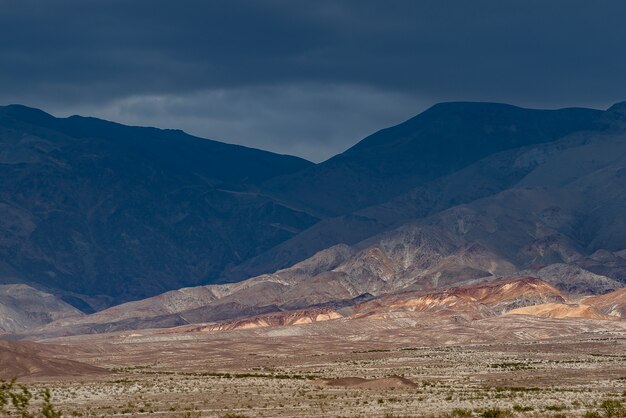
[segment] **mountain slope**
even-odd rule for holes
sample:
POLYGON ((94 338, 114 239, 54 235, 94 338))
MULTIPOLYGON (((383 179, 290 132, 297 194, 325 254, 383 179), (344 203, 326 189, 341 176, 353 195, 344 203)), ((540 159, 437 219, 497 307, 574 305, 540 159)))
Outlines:
POLYGON ((424 183, 413 189, 381 204, 364 208, 352 213, 322 220, 306 230, 261 254, 242 263, 227 272, 227 277, 236 280, 282 269, 311 256, 316 252, 340 243, 353 245, 365 239, 416 219, 426 217, 451 207, 493 195, 515 185, 536 168, 551 158, 567 149, 581 146, 590 141, 590 135, 585 132, 577 132, 559 140, 544 144, 537 144, 495 153, 449 175, 424 183))
MULTIPOLYGON (((479 243, 429 227, 419 233, 432 254, 420 256, 424 265, 398 267, 417 260, 400 260, 365 239, 412 221, 437 214, 446 209, 471 212, 473 208, 458 206, 511 189, 523 178, 567 148, 580 148, 593 138, 613 129, 619 107, 608 113, 589 109, 532 110, 490 103, 452 103, 438 105, 400 125, 376 133, 344 153, 318 166, 298 159, 191 137, 181 132, 125 126, 90 118, 73 117, 60 120, 37 110, 14 105, 0 109, 0 282, 24 282, 54 293, 82 309, 93 310, 187 286, 243 279, 293 265, 321 250, 345 243, 352 245, 353 259, 312 276, 330 286, 340 282, 337 299, 350 299, 364 293, 379 293, 413 285, 422 276, 421 288, 456 282, 461 274, 468 280, 494 274, 510 274, 517 268, 530 266, 493 243, 479 243), (392 280, 383 280, 373 269, 389 269, 392 280)), ((305 291, 303 286, 292 299, 278 300, 279 304, 327 303, 332 295, 305 291)), ((569 231, 558 231, 576 254, 587 255, 569 231)), ((520 219, 526 225, 514 232, 523 235, 531 231, 533 219, 520 219)), ((228 316, 243 308, 237 300, 222 313, 228 316)), ((608 225, 598 225, 605 213, 594 225, 609 234, 608 225)), ((590 247, 604 248, 599 241, 590 247)), ((524 209, 516 214, 524 218, 524 209)))
POLYGON ((75 308, 50 294, 39 291, 26 285, 18 284, 13 285, 0 285, 0 334, 18 332, 27 329, 43 325, 62 318, 75 317, 83 316, 81 312, 75 308))
POLYGON ((623 250, 626 246, 626 193, 626 136, 620 130, 599 134, 589 133, 587 139, 548 155, 514 186, 492 196, 450 208, 364 240, 353 246, 339 245, 333 246, 290 268, 234 284, 185 289, 182 297, 173 292, 162 296, 177 300, 154 314, 150 310, 163 304, 157 299, 135 302, 74 321, 58 321, 50 328, 70 326, 70 331, 129 329, 221 321, 253 315, 318 306, 344 306, 355 303, 355 298, 377 296, 404 291, 427 291, 454 286, 472 281, 512 276, 521 271, 536 272, 565 291, 577 293, 602 293, 625 283, 620 273, 624 265, 623 250), (603 261, 608 259, 613 269, 601 275, 593 269, 603 261), (612 227, 603 227, 610 219, 612 227))
POLYGON ((577 295, 604 294, 621 288, 625 284, 614 279, 593 273, 582 268, 578 265, 560 263, 556 263, 545 267, 535 272, 536 276, 548 282, 562 290, 570 294, 577 295))
POLYGON ((447 175, 487 156, 497 152, 533 144, 550 142, 577 131, 604 129, 598 119, 603 112, 589 109, 531 110, 503 104, 458 102, 438 104, 404 123, 380 131, 366 138, 348 150, 322 163, 294 174, 270 180, 265 184, 266 189, 292 202, 299 202, 303 207, 312 208, 329 215, 340 215, 386 201, 423 183, 447 175))
POLYGON ((604 314, 616 317, 626 318, 626 287, 613 291, 604 295, 590 297, 583 300, 582 303, 592 306, 596 309, 604 314))
MULTIPOLYGON (((360 290, 375 294, 386 289, 423 288, 451 285, 460 281, 492 276, 510 275, 517 270, 540 268, 553 263, 581 263, 583 268, 592 269, 588 262, 601 249, 610 254, 626 248, 626 210, 626 201, 624 177, 626 156, 626 136, 619 131, 602 134, 588 134, 588 139, 549 155, 516 185, 495 195, 448 209, 363 241, 354 246, 355 255, 326 273, 318 273, 315 277, 332 275, 357 284, 379 283, 360 290)), ((620 282, 619 261, 611 261, 617 268, 606 277, 620 282)), ((617 255, 610 255, 616 260, 624 260, 617 255)))
POLYGON ((236 264, 281 242, 316 222, 316 218, 257 193, 254 184, 276 175, 297 171, 312 164, 300 159, 193 137, 182 132, 125 126, 95 119, 76 117, 58 119, 38 110, 17 106, 0 107, 0 282, 26 283, 56 292, 75 305, 87 310, 156 294, 186 285, 196 285, 218 278, 225 266, 236 264))

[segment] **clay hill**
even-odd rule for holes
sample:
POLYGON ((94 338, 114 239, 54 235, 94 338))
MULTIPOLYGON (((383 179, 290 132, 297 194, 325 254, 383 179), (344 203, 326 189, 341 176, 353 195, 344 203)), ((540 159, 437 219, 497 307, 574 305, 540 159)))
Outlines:
POLYGON ((583 299, 582 303, 593 307, 603 314, 616 317, 626 318, 626 288, 621 288, 619 290, 599 296, 590 297, 583 299))
MULTIPOLYGON (((615 320, 624 319, 624 288, 601 296, 582 298, 562 292, 552 285, 540 279, 527 276, 482 281, 441 290, 405 291, 381 295, 377 297, 370 295, 337 301, 333 295, 327 297, 330 302, 299 308, 289 304, 266 305, 257 298, 257 305, 237 304, 234 311, 232 303, 217 302, 189 310, 175 310, 176 302, 181 303, 181 295, 171 294, 168 300, 161 296, 161 304, 142 302, 144 306, 151 305, 151 310, 134 307, 135 302, 81 318, 58 320, 42 328, 30 330, 21 337, 49 338, 62 336, 158 328, 165 328, 164 333, 211 332, 304 325, 336 320, 374 320, 383 321, 396 320, 400 317, 451 319, 464 322, 512 314, 540 316, 559 318, 571 317, 615 320)), ((251 292, 237 297, 248 297, 261 289, 251 286, 251 292)), ((274 293, 267 293, 275 298, 282 292, 279 287, 274 293)))
POLYGON ((565 318, 570 317, 591 318, 611 320, 626 318, 626 286, 615 291, 598 296, 585 297, 581 299, 570 301, 570 303, 552 303, 542 304, 515 309, 508 312, 510 314, 517 314, 541 316, 555 318, 565 318))
POLYGON ((320 307, 263 314, 232 320, 203 324, 178 326, 158 331, 156 335, 186 334, 300 326, 312 324, 323 324, 329 321, 352 322, 359 328, 363 328, 362 323, 372 321, 379 323, 395 324, 399 321, 405 321, 406 326, 412 326, 416 321, 429 323, 450 321, 462 323, 503 316, 520 315, 553 318, 580 318, 604 320, 626 320, 624 313, 624 288, 598 297, 593 297, 580 300, 568 296, 549 284, 537 278, 521 276, 455 287, 440 291, 423 292, 404 292, 378 297, 365 302, 339 307, 320 307), (609 304, 614 315, 606 314, 609 304), (621 307, 622 313, 616 314, 617 305, 621 307))
MULTIPOLYGON (((276 338, 299 339, 309 336, 327 336, 341 340, 345 337, 358 346, 363 339, 376 338, 379 346, 384 346, 386 335, 413 335, 413 344, 418 335, 420 344, 440 344, 453 341, 457 344, 496 341, 550 339, 563 335, 624 330, 624 288, 600 296, 582 297, 566 294, 543 280, 527 276, 509 278, 475 282, 442 290, 400 292, 349 303, 272 312, 229 320, 156 329, 148 329, 102 335, 82 335, 71 338, 54 338, 64 334, 50 327, 39 330, 34 336, 47 343, 43 344, 26 341, 0 341, 0 378, 81 376, 106 374, 112 372, 89 364, 97 364, 101 349, 119 354, 130 348, 141 350, 144 343, 149 345, 152 355, 159 353, 167 346, 177 347, 182 344, 181 350, 189 350, 189 342, 202 341, 206 338, 218 338, 223 349, 223 342, 240 339, 250 344, 251 339, 257 338, 269 344, 276 338), (90 359, 88 364, 71 360, 76 357, 90 359), (94 345, 93 341, 102 341, 94 345)), ((415 385, 412 381, 397 376, 374 379, 350 378, 316 380, 314 384, 334 386, 352 386, 366 388, 389 388, 415 385)))

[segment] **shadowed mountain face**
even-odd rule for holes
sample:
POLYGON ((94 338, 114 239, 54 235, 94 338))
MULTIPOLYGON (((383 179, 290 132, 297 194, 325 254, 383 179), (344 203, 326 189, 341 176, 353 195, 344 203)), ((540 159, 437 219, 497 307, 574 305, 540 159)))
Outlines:
POLYGON ((529 145, 550 142, 577 131, 602 128, 597 119, 603 112, 588 109, 536 110, 524 109, 508 105, 488 103, 461 103, 438 104, 419 115, 401 124, 378 132, 366 138, 345 152, 334 157, 325 162, 292 175, 270 180, 266 187, 278 195, 328 215, 341 215, 372 205, 382 203, 403 192, 463 168, 474 162, 497 152, 529 145))
MULTIPOLYGON (((207 313, 203 299, 191 314, 199 320, 234 317, 242 313, 297 308, 355 298, 364 293, 380 294, 409 287, 426 288, 532 267, 534 260, 547 264, 564 261, 527 238, 541 221, 557 232, 548 235, 582 258, 598 249, 621 250, 620 233, 610 228, 610 220, 619 219, 619 199, 595 212, 582 211, 567 193, 555 195, 541 189, 569 187, 571 194, 593 200, 599 183, 622 191, 618 165, 594 177, 586 170, 588 184, 569 185, 575 165, 567 158, 566 150, 579 149, 609 132, 613 137, 623 130, 620 105, 607 112, 587 109, 531 110, 505 105, 481 103, 451 103, 439 105, 404 123, 372 135, 345 152, 317 166, 299 159, 193 137, 177 131, 130 127, 90 118, 72 117, 60 120, 40 111, 19 106, 0 107, 0 283, 28 283, 52 292, 83 310, 97 309, 183 287, 242 279, 293 265, 324 249, 323 255, 300 264, 310 270, 297 272, 297 284, 285 298, 280 283, 260 279, 263 292, 250 291, 221 301, 207 313), (511 189, 511 197, 498 197, 489 207, 461 206, 511 189), (542 217, 576 217, 561 231, 542 217), (561 184, 555 184, 548 160, 563 166, 561 184), (394 244, 382 233, 398 228, 395 237, 414 241, 394 244), (515 186, 536 177, 531 194, 515 186), (477 235, 452 234, 476 224, 477 235), (275 304, 265 299, 267 292, 278 295, 275 304), (521 255, 513 246, 528 246, 521 255), (305 285, 299 279, 314 280, 305 285)), ((587 148, 580 154, 602 152, 598 164, 592 153, 584 168, 606 167, 611 148, 587 148)), ((614 280, 615 275, 581 265, 585 269, 614 280)), ((611 272, 621 272, 619 261, 611 272)))
MULTIPOLYGON (((431 292, 456 286, 520 275, 539 277, 575 300, 583 295, 600 295, 610 292, 619 292, 626 282, 626 174, 626 135, 619 129, 613 128, 602 133, 587 132, 517 153, 509 160, 511 166, 528 166, 523 177, 510 187, 489 196, 436 212, 367 238, 352 245, 339 244, 318 252, 313 256, 286 269, 236 283, 182 289, 145 300, 133 302, 78 319, 61 319, 50 325, 43 333, 82 333, 182 325, 186 324, 235 320, 254 315, 270 315, 272 322, 280 323, 282 316, 275 313, 316 307, 335 310, 367 300, 401 292, 431 292)), ((563 300, 546 300, 534 304, 557 303, 537 310, 526 310, 518 313, 557 316, 596 315, 600 318, 623 310, 610 299, 600 308, 562 306, 563 300)), ((317 311, 308 311, 306 318, 314 318, 317 311)))
POLYGON ((0 107, 0 282, 25 282, 57 291, 68 301, 83 309, 95 308, 217 278, 225 266, 236 264, 281 242, 316 222, 316 218, 288 207, 255 191, 254 184, 275 176, 299 170, 312 164, 300 159, 192 137, 181 132, 124 126, 96 119, 77 117, 58 119, 38 110, 17 106, 0 107))
POLYGON ((331 197, 330 204, 360 205, 356 194, 362 193, 367 203, 378 202, 386 196, 395 195, 391 199, 345 214, 324 219, 305 231, 226 272, 225 277, 236 280, 288 267, 326 248, 342 243, 353 245, 360 241, 413 220, 431 215, 454 206, 490 196, 514 186, 538 166, 566 149, 578 147, 603 132, 623 132, 624 128, 619 104, 604 112, 582 109, 566 109, 558 111, 534 111, 505 105, 476 103, 450 103, 436 106, 411 120, 373 135, 346 152, 324 163, 290 175, 269 180, 269 187, 274 187, 280 182, 293 181, 291 199, 296 201, 313 196, 331 197), (325 189, 325 192, 300 194, 297 184, 304 184, 303 191, 325 189), (341 199, 342 193, 352 198, 341 199), (358 174, 350 170, 358 166, 358 174), (355 178, 363 184, 352 183, 355 178), (333 167, 342 167, 337 172, 333 167), (337 175, 338 180, 329 180, 337 175))

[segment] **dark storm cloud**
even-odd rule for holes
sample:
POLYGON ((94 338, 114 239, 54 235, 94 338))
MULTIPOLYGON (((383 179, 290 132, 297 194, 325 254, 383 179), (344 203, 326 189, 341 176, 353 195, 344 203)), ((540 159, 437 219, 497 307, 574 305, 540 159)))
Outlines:
POLYGON ((292 152, 318 160, 340 151, 368 133, 411 116, 433 102, 447 100, 485 100, 546 107, 574 105, 603 107, 626 97, 626 3, 622 1, 553 0, 535 1, 441 1, 191 1, 1 0, 0 5, 0 101, 35 105, 57 114, 83 113, 115 119, 123 122, 183 128, 196 134, 283 152, 292 152))

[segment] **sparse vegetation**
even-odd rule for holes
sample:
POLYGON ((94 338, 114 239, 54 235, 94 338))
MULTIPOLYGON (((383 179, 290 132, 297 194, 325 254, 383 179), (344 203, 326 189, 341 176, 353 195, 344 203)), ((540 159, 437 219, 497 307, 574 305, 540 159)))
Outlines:
POLYGON ((509 418, 513 417, 513 414, 509 411, 504 410, 497 408, 491 408, 484 411, 480 414, 480 417, 485 418, 509 418))
MULTIPOLYGON (((296 353, 284 351, 280 347, 265 351, 260 345, 241 344, 243 351, 221 350, 220 346, 203 340, 202 353, 211 348, 216 356, 191 356, 193 345, 185 346, 186 363, 179 363, 180 351, 160 355, 158 364, 151 358, 141 358, 148 366, 127 367, 139 356, 135 353, 130 358, 114 353, 102 359, 116 373, 96 379, 63 379, 50 383, 29 383, 29 415, 18 415, 11 403, 11 416, 26 418, 54 417, 58 406, 66 417, 112 417, 116 416, 174 418, 279 416, 378 417, 479 418, 564 418, 624 418, 625 386, 614 377, 626 374, 626 359, 621 354, 625 340, 599 339, 583 341, 587 351, 590 345, 598 350, 593 357, 576 347, 577 341, 500 345, 494 344, 457 347, 414 347, 406 351, 407 340, 383 352, 362 346, 364 353, 354 354, 354 348, 319 356, 328 347, 312 343, 296 353), (391 376, 400 376, 409 382, 398 386, 391 376), (46 387, 51 410, 44 412, 46 387), (561 380, 562 372, 568 376, 568 380, 561 380), (530 366, 520 371, 521 364, 530 366)), ((20 395, 20 386, 13 382, 13 390, 20 395)))
POLYGON ((606 418, 619 418, 626 417, 626 409, 621 401, 615 400, 605 400, 600 406, 601 414, 606 418))
POLYGON ((526 412, 533 411, 534 409, 533 407, 529 406, 524 406, 516 404, 516 405, 513 406, 513 410, 517 412, 526 412))
POLYGON ((62 413, 55 408, 52 403, 52 398, 48 388, 41 389, 40 391, 33 393, 27 386, 17 383, 14 379, 8 382, 0 380, 0 412, 4 416, 24 418, 35 418, 39 417, 48 418, 61 418, 62 413), (38 401, 38 406, 33 406, 31 401, 38 401))
POLYGON ((567 406, 560 404, 558 405, 549 405, 544 408, 548 411, 555 411, 557 412, 562 411, 567 409, 567 406))

